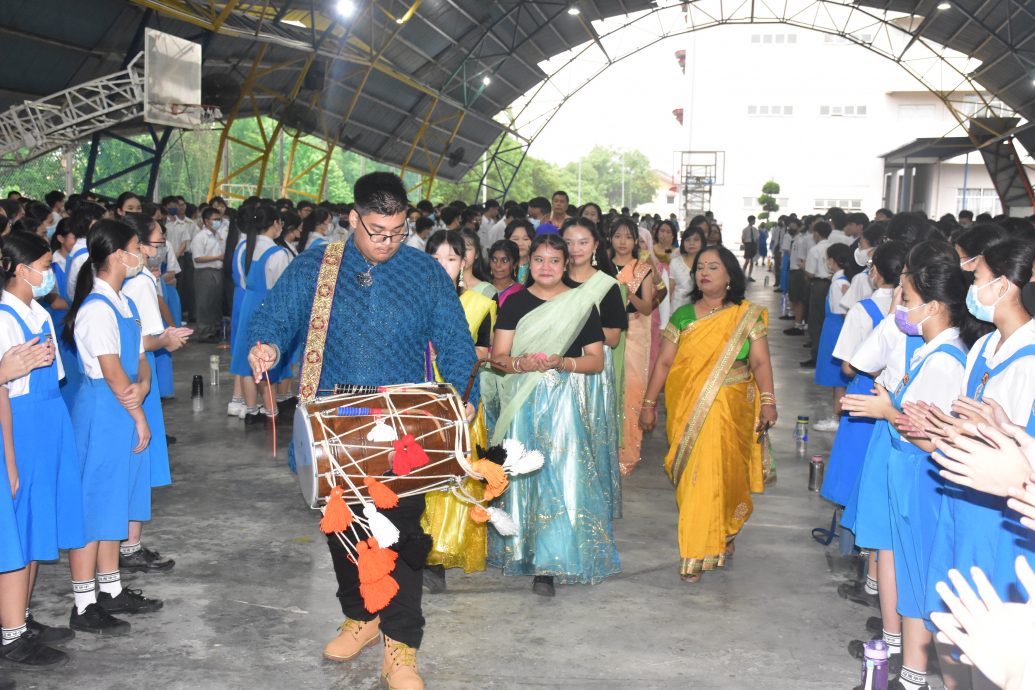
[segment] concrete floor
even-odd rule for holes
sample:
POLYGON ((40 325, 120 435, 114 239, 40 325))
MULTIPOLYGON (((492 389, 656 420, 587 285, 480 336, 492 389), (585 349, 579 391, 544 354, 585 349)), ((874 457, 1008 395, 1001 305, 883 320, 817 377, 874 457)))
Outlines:
MULTIPOLYGON (((660 465, 666 448, 663 431, 646 440, 643 463, 625 485, 625 517, 615 524, 624 573, 599 585, 559 587, 556 599, 546 601, 530 593, 530 578, 504 578, 494 571, 467 576, 451 570, 448 593, 424 597, 427 628, 419 664, 429 688, 638 688, 765 688, 769 690, 852 688, 858 681, 858 664, 846 655, 846 643, 862 634, 865 618, 876 613, 838 599, 835 586, 846 578, 846 566, 810 537, 811 528, 829 524, 833 508, 807 489, 807 462, 794 453, 792 434, 795 415, 827 416, 831 401, 810 383, 812 374, 796 365, 807 356, 802 339, 782 335, 786 322, 777 321, 778 298, 758 277, 748 296, 772 308, 771 340, 781 417, 773 435, 780 482, 756 500, 755 513, 738 540, 735 564, 693 586, 682 583, 678 575, 673 491, 660 465)), ((341 622, 331 565, 314 513, 305 507, 285 461, 290 423, 280 426, 278 459, 272 459, 269 431, 244 431, 243 422, 224 415, 230 387, 206 390, 206 412, 192 413, 188 393, 192 374, 205 374, 214 346, 198 345, 176 355, 177 397, 165 407, 169 430, 180 442, 172 447, 174 486, 154 492, 155 520, 145 528, 145 544, 177 559, 174 571, 158 576, 128 576, 124 583, 166 601, 162 612, 132 618, 133 636, 109 641, 81 635, 68 646, 73 661, 61 671, 11 674, 23 688, 337 688, 355 690, 378 687, 381 654, 371 649, 349 666, 322 661, 321 649, 341 622)), ((66 626, 72 600, 66 563, 43 565, 33 601, 37 619, 66 626)), ((827 453, 834 434, 813 433, 809 453, 827 453)))

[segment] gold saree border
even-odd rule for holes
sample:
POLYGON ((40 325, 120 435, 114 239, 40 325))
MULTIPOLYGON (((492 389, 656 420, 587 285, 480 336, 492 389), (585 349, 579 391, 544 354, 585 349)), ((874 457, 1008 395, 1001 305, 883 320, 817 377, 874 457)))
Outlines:
MULTIPOLYGON (((707 380, 686 424, 669 476, 674 486, 678 486, 686 469, 687 463, 709 410, 722 386, 749 331, 761 314, 764 307, 751 303, 735 329, 707 380)), ((714 315, 699 319, 690 324, 685 331, 691 330, 694 325, 714 315)))
POLYGON ((317 284, 310 316, 305 348, 299 375, 299 403, 311 402, 316 396, 322 371, 323 357, 327 336, 331 309, 341 262, 346 242, 341 241, 329 244, 325 252, 318 275, 317 284))

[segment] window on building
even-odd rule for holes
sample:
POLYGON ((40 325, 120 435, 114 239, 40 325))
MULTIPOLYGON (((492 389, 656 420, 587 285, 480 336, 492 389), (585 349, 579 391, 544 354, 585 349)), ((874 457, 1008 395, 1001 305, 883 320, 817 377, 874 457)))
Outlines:
POLYGON ((898 120, 902 121, 913 120, 925 120, 934 118, 936 114, 936 108, 934 104, 900 104, 898 107, 898 120))
POLYGON ((747 105, 747 115, 752 116, 777 117, 788 117, 793 115, 793 105, 747 105))
POLYGON ((821 117, 865 117, 867 114, 867 105, 819 105, 819 113, 821 117))
POLYGON ((1002 102, 1002 101, 987 94, 968 94, 959 99, 953 99, 952 104, 962 115, 969 117, 1009 117, 1015 113, 1002 102))
POLYGON ((982 213, 988 213, 994 216, 1002 213, 1002 205, 998 194, 994 188, 957 188, 956 213, 964 209, 970 210, 976 215, 982 213))
POLYGON ((750 43, 755 44, 773 44, 780 45, 797 44, 797 35, 793 33, 758 33, 750 35, 750 43))
POLYGON ((814 210, 823 212, 832 207, 838 207, 843 210, 853 212, 862 210, 862 199, 828 198, 818 198, 814 200, 814 210))

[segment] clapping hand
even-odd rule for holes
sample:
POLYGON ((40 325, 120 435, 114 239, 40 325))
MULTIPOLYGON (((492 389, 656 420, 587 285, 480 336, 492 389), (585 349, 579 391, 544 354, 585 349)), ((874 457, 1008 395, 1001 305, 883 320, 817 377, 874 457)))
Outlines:
POLYGON ((938 451, 931 457, 945 469, 940 471, 941 476, 959 485, 997 496, 1008 496, 1012 489, 1022 493, 1022 487, 1035 469, 1035 440, 1022 428, 1007 421, 998 425, 966 423, 962 424, 962 432, 947 438, 935 439, 935 445, 938 451))
POLYGON ((974 666, 998 687, 1007 690, 1021 690, 1031 649, 1035 647, 1035 574, 1025 559, 1019 556, 1015 564, 1018 579, 1028 594, 1029 601, 1025 604, 1003 603, 983 572, 977 567, 970 569, 977 593, 957 570, 950 570, 948 575, 959 596, 944 582, 937 583, 936 588, 951 613, 935 612, 930 617, 941 632, 937 635, 940 641, 956 645, 962 651, 961 662, 974 666))
POLYGON ((851 417, 865 417, 877 419, 889 419, 894 413, 895 409, 887 390, 880 384, 875 384, 871 395, 855 394, 848 394, 842 397, 841 401, 842 409, 848 411, 851 417))
POLYGON ((54 346, 51 341, 40 342, 37 336, 25 342, 14 346, 7 350, 0 361, 0 383, 5 383, 23 377, 35 369, 52 364, 55 356, 54 346))

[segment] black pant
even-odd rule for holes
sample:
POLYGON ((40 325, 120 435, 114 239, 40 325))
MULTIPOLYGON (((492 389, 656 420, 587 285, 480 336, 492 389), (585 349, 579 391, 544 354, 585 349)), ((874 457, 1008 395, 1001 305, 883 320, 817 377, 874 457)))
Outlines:
POLYGON ((820 337, 825 319, 825 302, 828 296, 831 280, 826 278, 813 278, 809 286, 809 303, 808 318, 809 336, 811 343, 811 351, 812 359, 817 359, 820 337))
POLYGON ((328 535, 328 544, 338 583, 337 596, 340 600, 342 611, 348 618, 361 621, 369 621, 380 615, 380 629, 389 637, 412 647, 420 648, 425 620, 422 614, 422 568, 430 548, 430 540, 421 529, 420 520, 425 508, 425 499, 422 494, 401 499, 397 508, 381 511, 400 531, 400 544, 394 548, 401 554, 391 575, 397 582, 400 590, 388 605, 378 613, 370 613, 365 609, 360 593, 357 566, 348 559, 348 553, 334 534, 328 535))
POLYGON ((177 284, 178 290, 180 294, 182 307, 187 321, 195 321, 196 311, 194 292, 194 266, 191 252, 187 250, 178 259, 181 268, 181 272, 178 277, 177 284))

